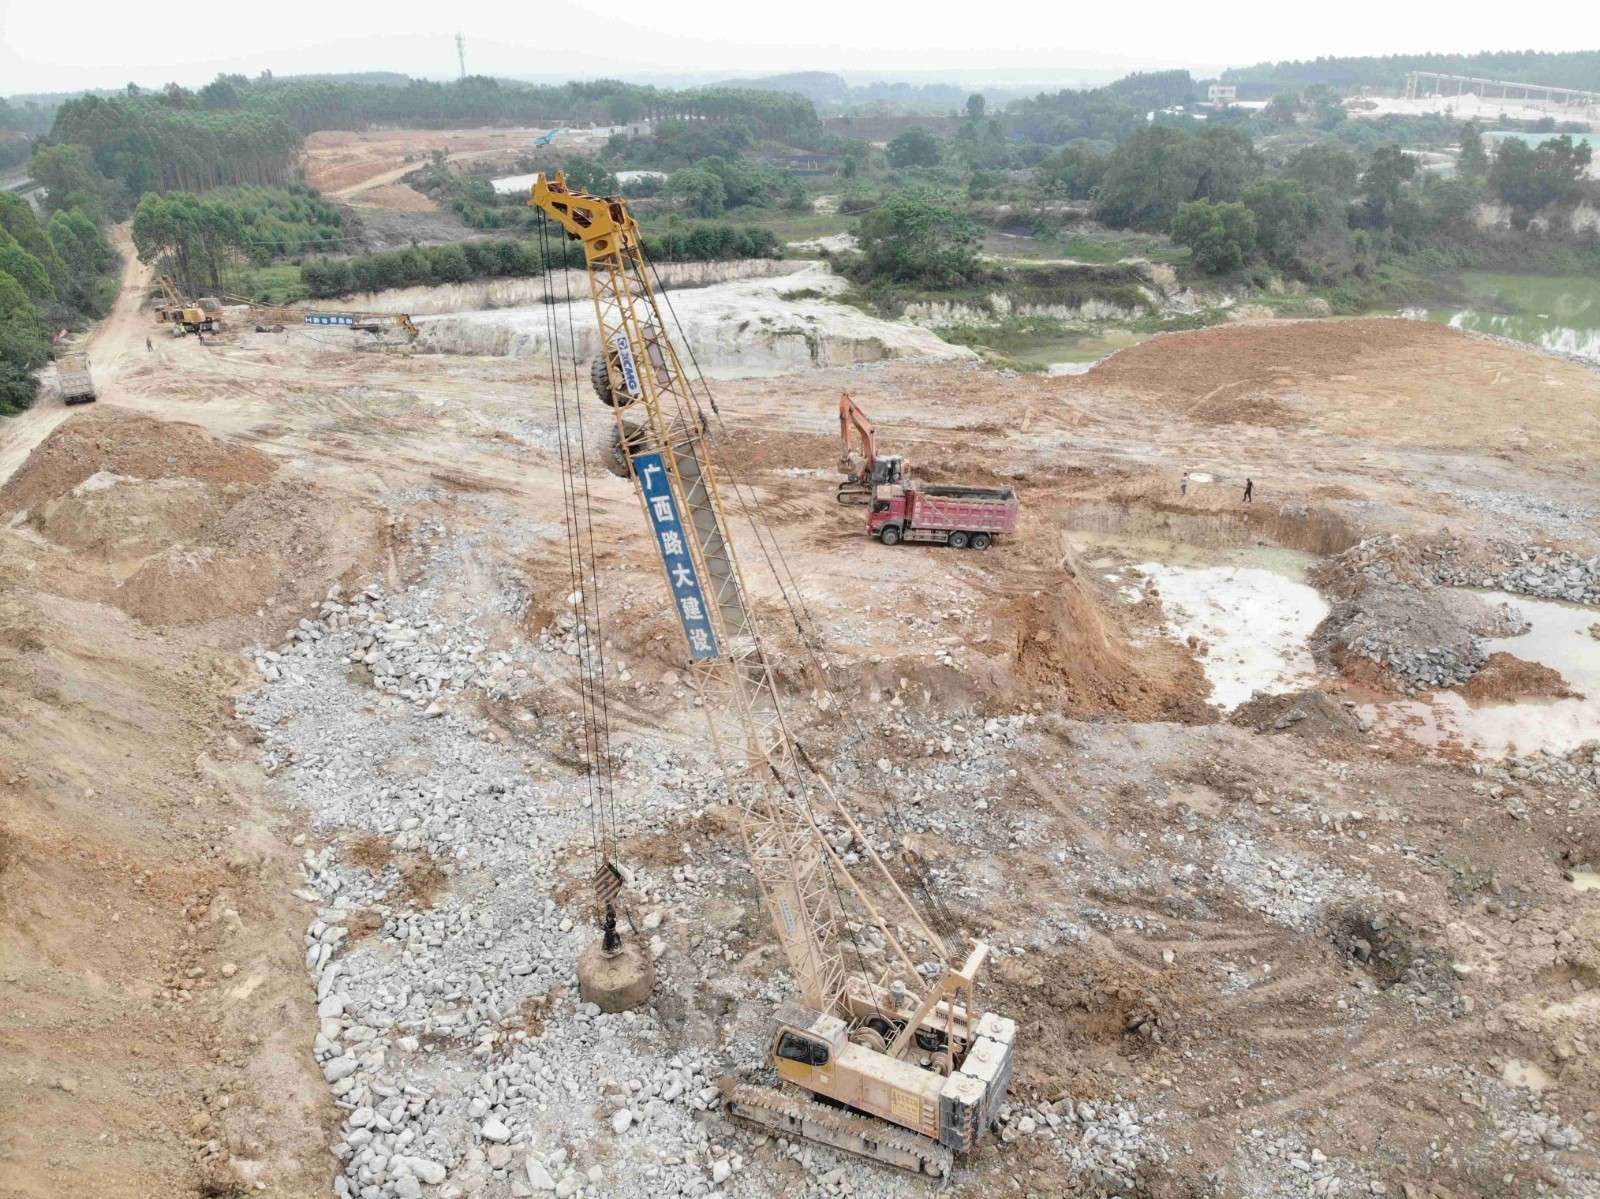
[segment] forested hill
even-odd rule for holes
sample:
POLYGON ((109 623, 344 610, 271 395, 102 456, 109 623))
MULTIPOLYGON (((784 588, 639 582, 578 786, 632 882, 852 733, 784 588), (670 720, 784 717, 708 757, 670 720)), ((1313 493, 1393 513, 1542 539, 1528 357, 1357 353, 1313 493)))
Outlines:
POLYGON ((506 85, 484 76, 444 83, 410 80, 403 87, 389 83, 262 77, 254 79, 224 75, 194 92, 173 84, 159 92, 130 91, 112 97, 84 96, 64 102, 57 111, 48 141, 86 147, 100 173, 123 184, 129 197, 178 189, 199 192, 222 186, 280 184, 290 177, 304 134, 325 129, 360 129, 377 122, 396 122, 425 127, 497 123, 623 123, 645 117, 695 117, 709 124, 740 123, 752 138, 770 138, 803 148, 817 145, 822 133, 812 102, 796 94, 718 87, 674 91, 610 81, 572 82, 557 86, 506 85))
POLYGON ((1428 54, 1369 57, 1329 57, 1312 60, 1265 63, 1226 70, 1221 79, 1268 94, 1282 88, 1299 88, 1320 83, 1346 90, 1367 86, 1396 90, 1404 85, 1408 71, 1421 70, 1535 84, 1600 91, 1600 50, 1560 52, 1488 52, 1466 55, 1428 54))

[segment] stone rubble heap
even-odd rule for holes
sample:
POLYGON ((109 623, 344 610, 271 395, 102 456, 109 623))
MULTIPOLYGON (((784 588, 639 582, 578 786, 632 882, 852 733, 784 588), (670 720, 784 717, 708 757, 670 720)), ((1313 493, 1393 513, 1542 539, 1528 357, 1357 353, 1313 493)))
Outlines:
POLYGON ((1221 833, 1210 872, 1243 898, 1245 903, 1287 927, 1305 929, 1318 926, 1329 903, 1352 899, 1369 893, 1370 887, 1321 862, 1310 863, 1283 852, 1267 855, 1247 833, 1228 831, 1221 833))
POLYGON ((1507 541, 1469 542, 1455 536, 1418 544, 1391 535, 1367 538, 1338 557, 1332 565, 1352 577, 1359 576, 1376 583, 1426 583, 1438 586, 1492 589, 1550 600, 1600 605, 1600 558, 1547 546, 1520 545, 1507 541))
POLYGON ((1135 1105, 1118 1101, 1075 1101, 1065 1097, 1053 1103, 1011 1105, 1001 1113, 1001 1140, 1007 1143, 1019 1137, 1040 1137, 1051 1142, 1056 1153, 1070 1164, 1072 1174, 1090 1185, 1089 1194, 1120 1195, 1136 1189, 1135 1175, 1142 1164, 1167 1161, 1169 1152, 1152 1130, 1164 1113, 1142 1117, 1135 1105))
POLYGON ((1252 1128, 1240 1144, 1243 1154, 1250 1162, 1254 1172, 1275 1184, 1273 1191, 1252 1189, 1250 1193, 1302 1195, 1317 1199, 1322 1196, 1382 1196, 1391 1192, 1379 1178, 1363 1177, 1365 1172, 1355 1164, 1331 1159, 1319 1148, 1292 1134, 1273 1138, 1262 1128, 1252 1128))
MULTIPOLYGON (((427 579, 397 595, 376 587, 334 592, 276 648, 248 651, 267 685, 240 702, 240 714, 263 734, 263 758, 289 806, 304 806, 323 847, 304 852, 302 898, 316 905, 304 942, 321 1023, 313 1052, 344 1116, 333 1151, 343 1164, 334 1191, 361 1199, 484 1199, 551 1194, 570 1199, 794 1195, 900 1199, 922 1190, 918 1181, 805 1142, 771 1141, 720 1117, 715 1079, 764 1067, 765 1042, 741 1030, 698 1045, 666 1030, 656 1009, 608 1016, 576 1000, 575 959, 592 934, 554 899, 590 843, 583 776, 519 761, 465 700, 469 693, 513 692, 570 672, 578 649, 571 616, 507 652, 494 652, 472 621, 436 615, 446 588, 427 579)), ((861 774, 916 789, 911 823, 973 838, 1002 816, 977 799, 970 815, 947 794, 997 795, 1009 751, 1036 719, 1033 715, 930 726, 897 705, 925 750, 905 768, 866 756, 861 774)), ((738 868, 696 863, 630 877, 629 893, 668 989, 677 970, 708 979, 750 951, 741 929, 691 926, 668 947, 668 926, 741 881, 738 868)), ((1124 1194, 1138 1165, 1166 1152, 1131 1105, 1008 1107, 1004 1135, 1047 1137, 1095 1194, 1124 1194)), ((648 739, 621 748, 631 828, 660 830, 703 809, 715 789, 711 771, 648 739)), ((766 1011, 788 993, 777 968, 755 994, 729 993, 766 1011)), ((875 960, 886 951, 873 928, 853 928, 852 938, 875 960)), ((856 853, 848 830, 827 828, 848 864, 856 853)), ((897 848, 870 820, 865 825, 881 853, 897 848)))
POLYGON ((527 668, 515 666, 511 651, 490 651, 468 632, 453 636, 442 621, 409 618, 393 610, 382 587, 373 584, 347 597, 337 584, 320 604, 316 618, 301 618, 286 642, 275 650, 259 649, 251 652, 257 669, 268 682, 277 682, 285 669, 285 659, 297 654, 303 656, 317 643, 339 633, 338 646, 348 661, 365 667, 379 691, 412 703, 432 716, 443 712, 441 697, 473 686, 496 696, 530 677, 527 668))

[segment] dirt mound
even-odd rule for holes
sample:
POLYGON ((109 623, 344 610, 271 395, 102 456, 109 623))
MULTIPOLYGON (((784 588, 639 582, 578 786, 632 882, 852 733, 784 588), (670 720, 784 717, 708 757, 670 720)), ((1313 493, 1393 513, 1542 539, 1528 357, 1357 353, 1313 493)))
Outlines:
POLYGON ((1182 361, 1174 361, 1173 345, 1168 338, 1156 338, 1120 351, 1082 377, 1087 386, 1148 390, 1167 396, 1171 405, 1211 424, 1278 416, 1278 408, 1256 406, 1259 398, 1291 392, 1335 376, 1370 368, 1374 356, 1409 353, 1422 342, 1449 341, 1459 345, 1459 334, 1440 326, 1394 319, 1328 322, 1288 322, 1277 325, 1222 326, 1181 335, 1182 361))
POLYGON ((1012 619, 1016 630, 1015 671, 1019 679, 1045 693, 1064 712, 1074 715, 1118 712, 1135 719, 1163 719, 1191 723, 1209 723, 1216 717, 1203 698, 1207 688, 1201 669, 1191 657, 1135 651, 1124 632, 1105 617, 1099 605, 1075 578, 1068 576, 1053 590, 1015 602, 1012 619))
POLYGON ((258 451, 217 441, 199 426, 182 422, 165 422, 106 408, 75 415, 62 423, 32 453, 0 491, 0 513, 29 509, 69 493, 94 475, 105 474, 134 479, 190 479, 212 484, 259 484, 273 475, 277 465, 258 451))
POLYGON ((1277 695, 1258 695, 1236 708, 1229 718, 1232 724, 1265 733, 1287 733, 1302 738, 1353 740, 1363 738, 1366 733, 1360 721, 1343 703, 1318 688, 1301 692, 1277 695))
POLYGON ((33 514, 32 524, 54 543, 113 561, 145 557, 172 543, 190 540, 207 523, 217 517, 237 496, 194 479, 172 478, 145 480, 100 471, 64 494, 46 502, 33 514))
POLYGON ((371 515, 361 510, 348 511, 336 504, 309 502, 305 483, 274 482, 251 492, 198 529, 187 543, 172 544, 142 565, 111 594, 110 601, 144 623, 159 625, 185 625, 223 617, 249 615, 275 594, 291 594, 313 564, 337 576, 336 555, 354 540, 370 538, 371 515))
POLYGON ((404 212, 437 212, 439 207, 430 199, 407 184, 390 184, 373 188, 362 193, 358 206, 382 208, 404 212))
POLYGON ((1571 689, 1558 671, 1543 664, 1524 660, 1505 652, 1497 652, 1490 655, 1485 664, 1459 691, 1473 705, 1511 702, 1525 698, 1580 698, 1578 694, 1571 689))

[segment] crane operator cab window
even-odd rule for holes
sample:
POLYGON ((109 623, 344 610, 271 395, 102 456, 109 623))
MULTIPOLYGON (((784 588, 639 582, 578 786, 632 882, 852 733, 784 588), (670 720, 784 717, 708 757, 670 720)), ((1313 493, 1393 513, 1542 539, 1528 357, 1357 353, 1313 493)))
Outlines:
POLYGON ((811 1039, 791 1031, 785 1031, 780 1038, 777 1049, 777 1056, 782 1059, 813 1067, 826 1067, 829 1062, 829 1048, 825 1043, 811 1039))

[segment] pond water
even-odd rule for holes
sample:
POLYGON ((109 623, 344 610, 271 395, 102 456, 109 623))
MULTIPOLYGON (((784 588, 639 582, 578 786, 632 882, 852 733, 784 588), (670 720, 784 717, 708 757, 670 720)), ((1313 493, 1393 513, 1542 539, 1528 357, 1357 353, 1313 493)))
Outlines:
POLYGON ((1149 335, 1124 328, 1106 327, 1089 329, 1079 332, 1064 332, 1014 340, 1008 338, 999 350, 1017 361, 1041 368, 1050 376, 1082 374, 1099 360, 1114 352, 1145 340, 1149 335))
POLYGON ((1472 298, 1470 306, 1441 309, 1407 309, 1405 315, 1446 324, 1454 328, 1491 334, 1535 345, 1545 349, 1575 355, 1600 363, 1600 278, 1573 276, 1538 276, 1467 271, 1459 279, 1472 298))
POLYGON ((1531 623, 1530 631, 1518 637, 1486 640, 1487 653, 1503 652, 1557 669, 1570 689, 1583 698, 1560 699, 1532 698, 1474 707, 1453 691, 1435 691, 1428 702, 1400 701, 1361 710, 1366 719, 1399 730, 1416 741, 1431 745, 1456 743, 1485 756, 1498 757, 1513 751, 1522 756, 1538 751, 1564 754, 1600 736, 1600 641, 1590 634, 1590 628, 1600 622, 1600 610, 1579 605, 1544 601, 1498 592, 1481 592, 1490 605, 1505 602, 1531 623))
MULTIPOLYGON (((1113 558, 1093 559, 1099 546, 1146 558, 1135 568, 1159 589, 1168 636, 1181 642, 1194 637, 1208 643, 1199 660, 1212 687, 1210 702, 1227 711, 1246 701, 1256 692, 1286 693, 1325 683, 1309 653, 1310 636, 1329 611, 1326 601, 1305 580, 1305 555, 1253 546, 1221 551, 1071 531, 1068 537, 1075 551, 1108 582, 1119 583, 1126 602, 1138 602, 1143 590, 1113 558)), ((1487 653, 1503 652, 1556 669, 1577 698, 1531 698, 1473 706, 1455 691, 1440 690, 1421 700, 1396 699, 1359 707, 1358 714, 1372 726, 1429 746, 1458 746, 1485 758, 1544 751, 1564 754, 1600 736, 1600 641, 1590 631, 1600 624, 1600 609, 1494 592, 1477 592, 1491 605, 1505 602, 1531 624, 1524 635, 1485 641, 1487 653)))
POLYGON ((1197 637, 1208 644, 1200 662, 1212 690, 1210 702, 1229 711, 1259 692, 1275 695, 1314 685, 1317 671, 1309 650, 1310 635, 1330 610, 1316 589, 1267 566, 1177 566, 1148 560, 1137 567, 1158 586, 1170 635, 1181 641, 1197 637))
MULTIPOLYGON (((1236 546, 1197 545, 1165 539, 1069 528, 1065 536, 1074 555, 1104 581, 1115 584, 1125 603, 1138 603, 1144 596, 1143 578, 1158 588, 1162 604, 1165 636, 1183 643, 1194 637, 1207 643, 1199 661, 1212 690, 1208 702, 1229 711, 1259 691, 1272 695, 1315 685, 1316 668, 1309 651, 1310 634, 1330 610, 1326 602, 1305 580, 1315 556, 1260 543, 1236 546)), ((1191 483, 1203 485, 1213 478, 1202 472, 1191 472, 1191 483)))

